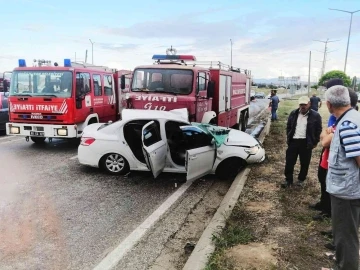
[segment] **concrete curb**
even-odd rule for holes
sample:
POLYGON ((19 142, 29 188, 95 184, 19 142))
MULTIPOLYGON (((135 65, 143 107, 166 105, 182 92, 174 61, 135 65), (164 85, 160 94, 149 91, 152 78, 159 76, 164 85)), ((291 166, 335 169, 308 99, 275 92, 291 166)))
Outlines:
MULTIPOLYGON (((227 193, 221 203, 215 214, 201 236, 193 251, 187 261, 182 270, 203 270, 206 266, 209 256, 215 251, 215 246, 212 240, 212 236, 221 232, 226 224, 226 221, 231 214, 234 207, 237 202, 240 195, 242 191, 248 176, 251 170, 250 168, 245 168, 245 170, 241 171, 236 177, 227 193)), ((259 140, 262 144, 266 136, 269 133, 270 129, 271 122, 269 118, 264 128, 259 137, 259 140)))

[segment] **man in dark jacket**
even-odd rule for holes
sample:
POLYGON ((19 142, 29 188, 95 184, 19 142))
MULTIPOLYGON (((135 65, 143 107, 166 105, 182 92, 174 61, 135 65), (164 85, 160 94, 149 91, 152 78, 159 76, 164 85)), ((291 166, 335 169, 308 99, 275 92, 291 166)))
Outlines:
POLYGON ((288 118, 287 127, 287 138, 288 148, 286 152, 286 159, 285 172, 284 172, 286 180, 281 186, 285 188, 293 185, 293 175, 294 169, 298 156, 300 157, 300 164, 301 168, 298 177, 298 181, 297 185, 302 186, 307 176, 312 154, 312 150, 316 147, 320 139, 320 135, 322 130, 322 123, 320 113, 310 109, 310 100, 306 95, 299 98, 299 108, 291 112, 288 118))

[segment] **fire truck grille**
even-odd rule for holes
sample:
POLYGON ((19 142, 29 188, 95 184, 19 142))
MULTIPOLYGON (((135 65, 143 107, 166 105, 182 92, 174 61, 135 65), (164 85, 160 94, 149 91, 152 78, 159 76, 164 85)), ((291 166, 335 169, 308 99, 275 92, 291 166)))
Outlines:
POLYGON ((59 119, 58 120, 58 115, 54 114, 49 114, 35 115, 24 113, 16 113, 14 119, 15 120, 25 120, 29 122, 33 121, 40 122, 52 121, 53 122, 63 122, 63 120, 59 119))

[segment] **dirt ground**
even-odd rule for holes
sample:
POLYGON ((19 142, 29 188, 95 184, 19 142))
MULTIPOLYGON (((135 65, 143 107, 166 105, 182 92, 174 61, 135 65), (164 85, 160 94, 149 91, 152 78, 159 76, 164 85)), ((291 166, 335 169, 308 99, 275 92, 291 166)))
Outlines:
MULTIPOLYGON (((289 100, 280 103, 279 114, 279 121, 272 123, 269 135, 265 138, 264 145, 267 155, 266 161, 252 169, 239 201, 227 223, 226 228, 222 234, 213 238, 217 247, 207 266, 207 270, 222 269, 277 269, 306 270, 319 269, 332 266, 332 262, 326 257, 325 252, 330 252, 323 245, 331 241, 320 233, 326 231, 330 229, 330 220, 318 221, 313 221, 312 217, 319 212, 308 209, 309 204, 317 202, 319 198, 320 188, 317 177, 317 170, 321 149, 320 145, 314 150, 305 187, 295 187, 284 190, 280 188, 280 183, 284 181, 284 172, 286 144, 286 123, 289 112, 297 107, 296 100, 289 100)), ((319 111, 322 116, 325 128, 329 115, 325 106, 319 111)), ((297 163, 294 179, 299 171, 299 167, 297 163)))

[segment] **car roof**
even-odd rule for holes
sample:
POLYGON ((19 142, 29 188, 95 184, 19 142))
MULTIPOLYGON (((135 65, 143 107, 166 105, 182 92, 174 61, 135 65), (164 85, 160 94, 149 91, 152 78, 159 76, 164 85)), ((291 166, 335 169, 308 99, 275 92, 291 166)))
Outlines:
POLYGON ((177 109, 169 111, 152 110, 130 109, 123 109, 121 113, 123 122, 124 121, 131 120, 152 119, 162 119, 178 121, 183 122, 190 123, 188 120, 188 113, 187 109, 183 108, 184 109, 177 109))

